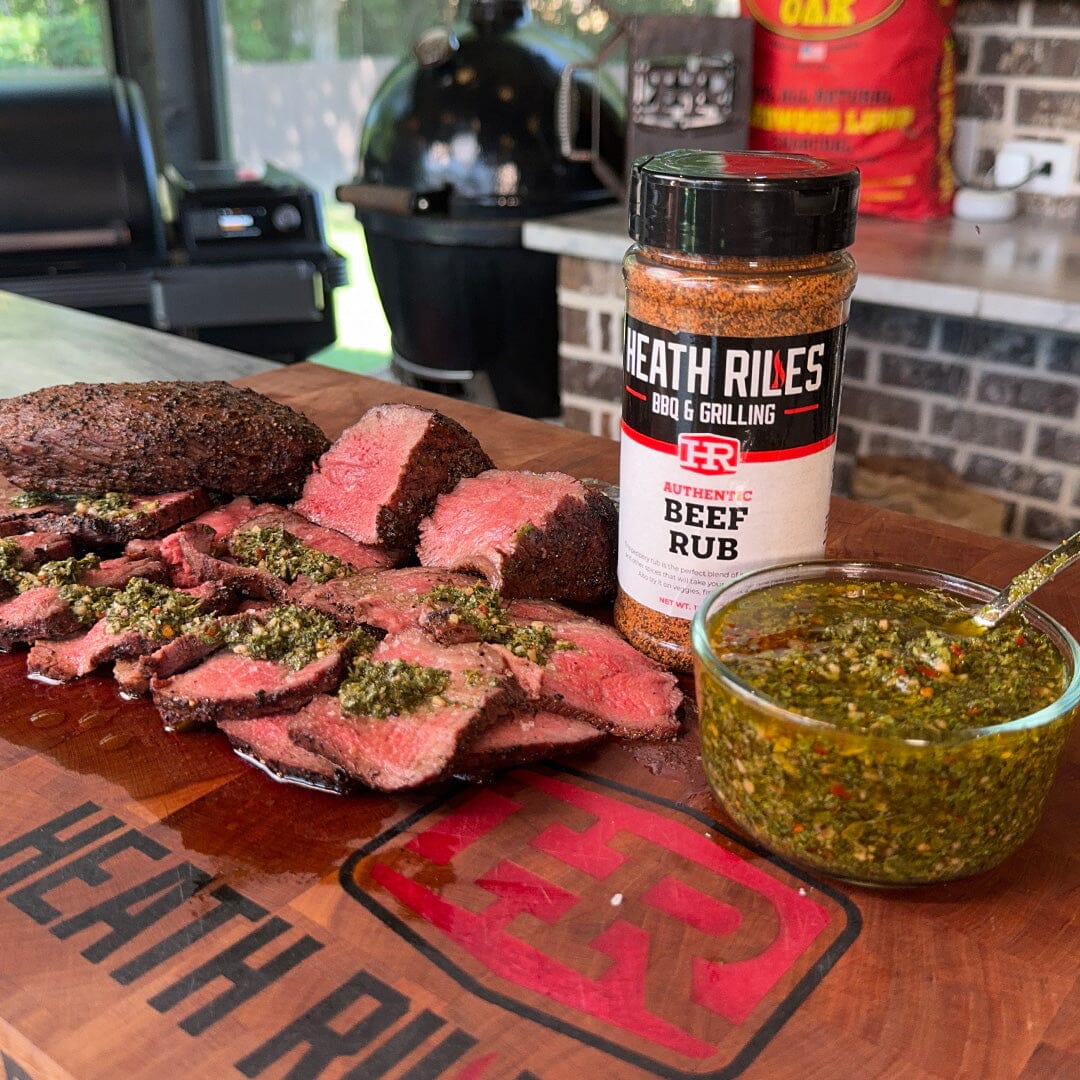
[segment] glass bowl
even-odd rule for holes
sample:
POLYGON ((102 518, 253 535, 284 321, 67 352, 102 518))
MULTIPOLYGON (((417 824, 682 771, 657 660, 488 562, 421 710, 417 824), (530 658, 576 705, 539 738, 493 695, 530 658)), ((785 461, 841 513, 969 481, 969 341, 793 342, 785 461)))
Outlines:
MULTIPOLYGON (((708 597, 693 618, 692 638, 704 768, 715 797, 737 825, 770 850, 810 870, 863 885, 902 886, 945 881, 979 873, 1000 863, 1028 838, 1037 825, 1070 730, 1080 708, 1080 646, 1066 629, 1031 604, 1021 608, 1022 622, 1049 641, 1062 666, 1061 694, 1035 710, 988 726, 962 726, 912 737, 906 729, 870 732, 856 722, 814 719, 779 703, 789 692, 784 683, 773 685, 771 697, 721 662, 709 636, 720 618, 734 618, 733 603, 761 601, 763 590, 778 586, 798 592, 822 582, 850 583, 853 596, 869 581, 945 591, 970 608, 990 598, 997 590, 984 584, 927 569, 896 564, 822 561, 763 568, 731 581, 708 597)), ((881 625, 900 614, 897 605, 882 601, 881 625)))

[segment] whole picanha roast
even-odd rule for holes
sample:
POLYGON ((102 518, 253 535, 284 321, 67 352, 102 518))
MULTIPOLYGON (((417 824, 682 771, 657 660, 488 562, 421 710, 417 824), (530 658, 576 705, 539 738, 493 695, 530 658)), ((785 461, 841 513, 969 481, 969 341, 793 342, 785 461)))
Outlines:
POLYGON ((251 390, 220 382, 141 382, 57 385, 0 401, 0 472, 25 491, 82 494, 176 492, 196 487, 263 499, 284 500, 298 496, 312 465, 330 444, 319 427, 300 413, 251 390))

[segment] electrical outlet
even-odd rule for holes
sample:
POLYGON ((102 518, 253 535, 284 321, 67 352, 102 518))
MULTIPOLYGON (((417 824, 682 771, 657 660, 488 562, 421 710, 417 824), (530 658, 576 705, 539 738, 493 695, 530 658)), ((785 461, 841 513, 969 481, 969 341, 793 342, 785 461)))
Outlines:
POLYGON ((1016 190, 1039 194, 1063 196, 1068 194, 1077 182, 1077 147, 1070 143, 1045 140, 1020 139, 1007 141, 1001 148, 1000 154, 1026 155, 1030 160, 1030 168, 1033 172, 1041 166, 1049 165, 1049 171, 1034 176, 1016 190))

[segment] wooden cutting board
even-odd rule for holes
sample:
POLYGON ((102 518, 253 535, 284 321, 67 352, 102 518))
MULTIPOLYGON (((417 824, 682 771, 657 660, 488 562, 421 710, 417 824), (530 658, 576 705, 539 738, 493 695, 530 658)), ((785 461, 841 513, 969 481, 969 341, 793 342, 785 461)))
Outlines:
MULTIPOLYGON (((693 729, 677 743, 654 747, 612 745, 563 765, 517 770, 484 787, 450 784, 406 796, 339 797, 278 783, 237 759, 215 733, 166 734, 148 703, 121 701, 105 676, 61 688, 26 681, 22 656, 6 656, 0 667, 0 1080, 171 1078, 445 1078, 455 1080, 699 1077, 781 1080, 798 1077, 1013 1078, 1080 1076, 1078 739, 1074 738, 1037 835, 1002 868, 969 882, 907 891, 865 891, 806 876, 747 846, 719 815, 702 778, 693 729)), ((333 437, 373 402, 404 399, 432 402, 472 428, 498 464, 616 479, 615 443, 310 365, 299 365, 247 381, 310 414, 333 437)), ((837 500, 830 532, 831 554, 908 560, 1001 582, 1031 559, 1031 548, 837 500)), ((1074 580, 1045 589, 1042 604, 1075 631, 1080 630, 1080 592, 1074 580)))

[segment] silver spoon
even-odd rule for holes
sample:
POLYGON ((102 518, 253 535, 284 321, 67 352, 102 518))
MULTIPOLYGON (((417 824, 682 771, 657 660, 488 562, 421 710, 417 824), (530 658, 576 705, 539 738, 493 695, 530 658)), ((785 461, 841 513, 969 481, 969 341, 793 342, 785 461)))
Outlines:
POLYGON ((1014 577, 999 593, 968 617, 950 627, 951 631, 961 634, 979 635, 994 627, 1036 591, 1080 557, 1080 531, 1065 540, 1029 567, 1014 577))

